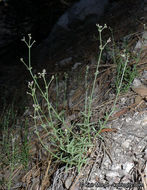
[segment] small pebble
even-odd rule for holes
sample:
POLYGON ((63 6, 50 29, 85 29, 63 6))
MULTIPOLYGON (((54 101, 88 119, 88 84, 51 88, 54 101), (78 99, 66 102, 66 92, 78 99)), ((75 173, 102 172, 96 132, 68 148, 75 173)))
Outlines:
POLYGON ((143 121, 142 120, 141 124, 143 127, 147 127, 147 117, 145 117, 143 121))
POLYGON ((122 143, 122 147, 125 148, 129 148, 130 147, 130 143, 131 143, 129 139, 127 140, 126 141, 122 143))
POLYGON ((126 120, 127 123, 131 121, 132 119, 133 118, 127 117, 126 120))
POLYGON ((108 171, 106 175, 106 176, 110 178, 114 178, 119 176, 119 173, 115 171, 108 171))
POLYGON ((128 163, 130 162, 126 163, 125 163, 123 167, 124 167, 126 175, 128 173, 129 173, 132 168, 133 168, 134 164, 132 163, 128 163))
POLYGON ((67 178, 65 182, 65 186, 68 190, 71 185, 73 180, 73 176, 71 176, 67 178))

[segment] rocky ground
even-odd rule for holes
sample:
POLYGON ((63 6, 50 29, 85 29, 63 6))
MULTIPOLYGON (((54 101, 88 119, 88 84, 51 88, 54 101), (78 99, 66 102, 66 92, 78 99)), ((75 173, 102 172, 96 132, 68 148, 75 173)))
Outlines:
MULTIPOLYGON (((57 170, 54 176, 53 185, 48 189, 68 189, 75 190, 82 189, 86 190, 99 189, 125 189, 129 188, 134 189, 138 189, 147 188, 147 176, 146 178, 147 170, 147 109, 146 111, 147 104, 146 100, 147 94, 147 89, 146 85, 147 79, 147 72, 145 69, 140 76, 141 77, 135 79, 132 88, 138 94, 135 98, 131 92, 122 97, 120 96, 117 106, 118 111, 113 115, 113 121, 108 122, 107 125, 112 131, 109 133, 102 135, 103 139, 101 142, 97 141, 96 150, 91 156, 90 162, 86 165, 77 177, 73 171, 71 171, 68 173, 64 173, 65 168, 64 167, 57 170)), ((145 36, 146 32, 142 35, 145 36)))
MULTIPOLYGON (((115 39, 118 45, 122 46, 124 40, 127 39, 131 54, 136 55, 141 50, 141 55, 137 65, 139 73, 128 92, 119 96, 116 106, 116 110, 110 118, 107 124, 107 128, 100 134, 101 138, 98 138, 95 144, 95 150, 91 153, 89 161, 78 175, 76 169, 72 168, 67 172, 65 172, 65 167, 53 167, 50 163, 50 159, 44 154, 34 133, 33 123, 29 123, 31 142, 31 155, 32 161, 30 164, 28 172, 23 171, 21 166, 17 166, 13 176, 13 184, 12 189, 23 189, 69 190, 76 190, 80 189, 84 190, 123 189, 129 188, 134 190, 141 189, 147 189, 147 100, 147 71, 146 56, 147 46, 146 37, 147 35, 145 25, 147 18, 147 2, 141 3, 143 1, 131 1, 127 5, 123 2, 113 4, 112 9, 107 12, 101 23, 106 23, 114 29, 114 33, 115 39), (43 179, 44 185, 40 180, 43 179), (121 11, 115 11, 119 9, 121 11)), ((63 97, 59 97, 60 109, 65 109, 67 112, 66 122, 70 122, 80 117, 79 112, 83 109, 84 82, 84 78, 87 64, 89 67, 89 72, 88 85, 91 86, 97 61, 98 44, 97 35, 98 35, 96 27, 94 30, 79 31, 76 37, 76 43, 65 43, 65 46, 59 44, 59 48, 51 59, 46 54, 44 66, 49 72, 49 76, 58 73, 60 81, 61 95, 63 88, 64 80, 63 73, 67 72, 69 76, 67 96, 67 106, 63 105, 63 97), (54 72, 50 71, 47 66, 54 63, 54 72)), ((112 60, 112 56, 109 48, 105 53, 100 65, 100 73, 97 80, 97 84, 94 95, 93 112, 92 118, 94 122, 98 118, 103 119, 106 112, 111 110, 115 99, 114 85, 114 81, 116 66, 112 60)), ((24 121, 32 112, 31 104, 30 107, 17 122, 16 131, 19 130, 20 120, 24 121)), ((55 102, 56 96, 56 89, 52 85, 50 94, 50 98, 55 102)), ((9 177, 9 170, 4 167, 0 179, 9 177)), ((112 33, 104 32, 104 38, 108 39, 112 33)), ((131 65, 136 62, 131 58, 131 65)), ((17 135, 17 139, 21 138, 17 135)))

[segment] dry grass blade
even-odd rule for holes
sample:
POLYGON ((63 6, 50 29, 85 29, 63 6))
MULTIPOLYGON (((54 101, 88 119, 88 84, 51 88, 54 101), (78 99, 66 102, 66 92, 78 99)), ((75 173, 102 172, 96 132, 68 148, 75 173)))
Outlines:
POLYGON ((145 172, 145 167, 147 163, 144 164, 144 167, 141 167, 141 162, 138 162, 138 164, 137 169, 141 177, 142 182, 144 186, 144 190, 147 190, 147 174, 145 172))
POLYGON ((46 187, 49 186, 49 170, 51 163, 51 157, 48 161, 47 165, 48 165, 46 170, 45 173, 45 174, 42 181, 41 190, 45 190, 46 187))

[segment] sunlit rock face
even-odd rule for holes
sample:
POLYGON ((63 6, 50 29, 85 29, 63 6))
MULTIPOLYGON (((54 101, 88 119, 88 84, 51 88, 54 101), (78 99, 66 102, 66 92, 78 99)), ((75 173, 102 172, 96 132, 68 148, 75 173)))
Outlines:
POLYGON ((55 37, 61 30, 70 31, 75 30, 75 28, 81 24, 81 25, 86 22, 87 26, 89 24, 96 23, 100 18, 102 16, 107 5, 109 0, 80 0, 80 1, 76 3, 63 14, 59 19, 53 28, 53 29, 50 35, 49 34, 49 39, 51 39, 55 37))
MULTIPOLYGON (((93 18, 98 19, 101 17, 104 11, 105 6, 108 4, 108 0, 80 0, 79 2, 74 4, 63 16, 61 16, 57 23, 58 26, 61 26, 67 29, 71 29, 70 28, 72 24, 73 23, 83 21, 88 17, 93 16, 93 18)), ((91 20, 92 22, 92 19, 91 20)))
POLYGON ((88 28, 91 29, 91 27, 96 27, 95 24, 98 23, 104 14, 104 12, 109 2, 109 0, 81 0, 76 3, 70 8, 59 18, 57 22, 54 26, 49 35, 39 46, 36 54, 40 56, 39 57, 35 58, 35 62, 38 64, 47 62, 50 56, 54 55, 59 50, 65 48, 65 43, 67 48, 74 42, 77 41, 77 35, 81 34, 80 33, 79 31, 84 31, 88 28))

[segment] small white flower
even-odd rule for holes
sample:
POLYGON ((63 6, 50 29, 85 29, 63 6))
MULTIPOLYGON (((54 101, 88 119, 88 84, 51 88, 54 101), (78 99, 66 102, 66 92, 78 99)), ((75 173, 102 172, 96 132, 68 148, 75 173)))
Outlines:
POLYGON ((38 73, 39 78, 43 77, 42 76, 42 74, 40 73, 38 73))
POLYGON ((35 121, 37 118, 37 116, 30 115, 30 117, 34 119, 35 121))
POLYGON ((47 74, 45 69, 43 69, 41 74, 39 71, 38 75, 40 79, 41 78, 43 77, 44 78, 46 74, 47 74))
POLYGON ((33 95, 29 92, 26 92, 26 94, 30 95, 31 96, 33 95))
POLYGON ((32 87, 34 83, 33 81, 29 82, 28 83, 28 87, 31 88, 32 88, 32 87))
POLYGON ((125 58, 127 56, 125 54, 121 54, 121 57, 125 58))
POLYGON ((107 28, 107 26, 108 25, 104 24, 104 28, 107 28))
POLYGON ((23 58, 19 58, 21 59, 19 60, 23 62, 23 58))
POLYGON ((111 42, 111 38, 110 37, 107 41, 107 43, 110 43, 111 42))
POLYGON ((33 104, 33 109, 34 107, 35 111, 38 111, 40 108, 41 107, 37 104, 33 104))
POLYGON ((100 29, 102 29, 102 26, 98 24, 95 25, 100 29))
POLYGON ((25 38, 24 36, 21 40, 21 41, 25 42, 25 38))
POLYGON ((55 78, 53 74, 51 79, 53 80, 55 78))
POLYGON ((31 34, 28 34, 30 41, 32 37, 31 38, 31 34))
POLYGON ((42 77, 43 77, 47 74, 45 69, 43 69, 42 73, 42 77))

